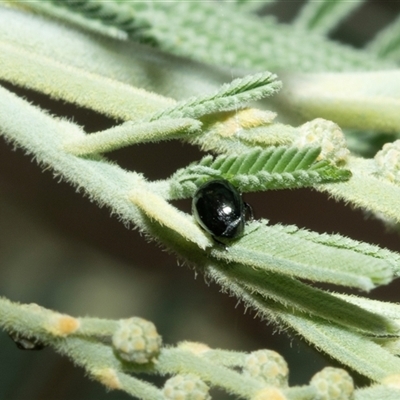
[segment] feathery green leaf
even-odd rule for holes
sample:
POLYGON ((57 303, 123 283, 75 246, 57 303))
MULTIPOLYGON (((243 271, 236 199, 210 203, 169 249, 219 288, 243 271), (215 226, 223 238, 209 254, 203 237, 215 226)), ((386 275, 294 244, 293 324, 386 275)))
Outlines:
POLYGON ((155 114, 150 117, 151 121, 165 117, 176 118, 180 118, 184 117, 191 118, 198 118, 204 115, 224 111, 237 110, 244 107, 248 102, 259 100, 267 96, 271 96, 281 88, 281 82, 277 80, 277 76, 269 72, 263 72, 252 75, 248 75, 242 78, 238 78, 227 84, 225 84, 215 93, 201 97, 194 97, 190 99, 182 101, 168 109, 155 114))
POLYGON ((140 13, 136 13, 132 8, 125 4, 111 1, 106 2, 63 0, 52 0, 53 3, 59 6, 65 7, 73 11, 81 14, 88 18, 99 20, 106 25, 112 26, 128 33, 132 37, 139 35, 142 39, 145 34, 145 30, 150 28, 151 24, 147 18, 142 18, 140 13))
MULTIPOLYGON (((347 70, 352 69, 365 70, 389 68, 394 65, 364 53, 330 41, 324 38, 285 24, 280 24, 273 18, 260 18, 255 15, 235 12, 235 8, 225 6, 221 17, 221 5, 216 2, 195 1, 173 2, 151 1, 153 2, 114 2, 115 7, 130 7, 134 13, 134 18, 141 23, 139 30, 130 31, 129 23, 126 31, 133 39, 153 44, 163 50, 215 65, 228 65, 235 68, 243 68, 261 70, 293 70, 300 71, 347 70), (318 57, 315 57, 315 49, 318 49, 318 57)), ((93 2, 99 7, 97 13, 91 13, 89 18, 96 18, 109 25, 111 19, 103 15, 99 5, 107 4, 91 0, 81 0, 81 5, 90 8, 93 2)), ((72 7, 71 2, 64 2, 63 6, 72 7)), ((119 24, 115 24, 120 29, 124 28, 119 24)), ((115 15, 120 13, 114 10, 115 15)))
POLYGON ((320 148, 309 146, 299 149, 295 147, 271 147, 266 149, 256 148, 240 155, 221 155, 215 158, 211 156, 206 156, 198 163, 179 170, 170 178, 171 184, 171 198, 179 198, 192 196, 197 187, 205 181, 211 178, 221 178, 229 180, 243 192, 271 189, 279 189, 309 186, 319 183, 338 181, 344 181, 350 178, 351 174, 348 170, 335 167, 326 161, 316 161, 320 153, 320 148))
POLYGON ((228 84, 223 85, 215 94, 198 97, 194 97, 186 101, 182 101, 167 109, 144 118, 137 122, 128 121, 123 124, 101 132, 94 133, 78 139, 74 138, 64 147, 70 152, 77 155, 81 155, 105 152, 133 144, 161 140, 182 138, 189 139, 187 135, 199 131, 201 123, 195 119, 207 114, 234 109, 244 108, 246 102, 260 99, 265 96, 275 93, 282 84, 276 80, 276 76, 268 72, 264 72, 235 80, 228 84))

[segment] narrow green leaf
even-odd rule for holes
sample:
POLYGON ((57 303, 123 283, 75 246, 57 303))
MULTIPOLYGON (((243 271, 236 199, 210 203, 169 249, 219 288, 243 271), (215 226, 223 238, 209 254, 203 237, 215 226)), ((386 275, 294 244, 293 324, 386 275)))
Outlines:
POLYGON ((354 295, 350 295, 335 293, 332 295, 334 295, 360 307, 361 307, 374 313, 378 313, 383 316, 396 322, 400 329, 400 304, 375 300, 354 295))
POLYGON ((386 335, 396 330, 391 321, 380 315, 368 311, 321 290, 302 283, 295 279, 276 273, 262 271, 240 264, 230 263, 225 266, 215 266, 232 281, 238 282, 240 286, 253 293, 257 293, 261 296, 272 300, 279 303, 292 312, 300 311, 310 315, 321 317, 329 321, 333 321, 340 325, 351 328, 355 328, 369 334, 382 335, 386 335))
MULTIPOLYGON (((252 175, 262 170, 264 167, 267 168, 267 163, 275 149, 276 148, 268 148, 264 151, 261 149, 255 149, 254 154, 255 160, 248 156, 248 160, 243 163, 243 168, 240 170, 241 174, 247 173, 252 175)), ((220 169, 220 165, 218 165, 217 168, 220 169)), ((219 159, 217 157, 216 161, 219 159)))
POLYGON ((265 164, 266 165, 261 165, 260 171, 264 171, 273 172, 273 171, 275 167, 279 162, 282 158, 285 153, 286 153, 287 147, 278 147, 273 151, 265 164))
MULTIPOLYGON (((294 165, 295 169, 288 170, 286 167, 285 172, 290 172, 293 170, 302 169, 306 169, 311 168, 312 162, 313 164, 319 155, 321 149, 317 147, 306 147, 302 149, 304 152, 303 157, 299 159, 298 165, 294 165)), ((319 166, 315 162, 314 167, 315 167, 319 166)))
POLYGON ((290 159, 289 157, 289 162, 286 162, 286 164, 282 172, 292 172, 293 170, 300 169, 305 169, 310 166, 314 161, 315 163, 316 158, 320 153, 321 148, 317 147, 316 148, 312 148, 307 152, 315 152, 317 156, 305 157, 303 153, 298 151, 291 155, 290 159), (303 160, 307 157, 307 161, 305 164, 303 160))
POLYGON ((248 173, 248 174, 252 174, 252 171, 256 171, 261 169, 263 165, 265 165, 266 161, 268 158, 268 152, 264 152, 264 156, 260 157, 262 150, 257 148, 254 152, 255 162, 251 157, 247 157, 246 154, 243 154, 238 157, 238 160, 240 157, 240 163, 236 171, 236 173, 240 175, 248 173))
POLYGON ((242 167, 242 170, 246 164, 249 164, 245 162, 247 158, 245 154, 244 155, 240 155, 236 157, 236 159, 232 165, 227 170, 227 175, 231 175, 233 176, 239 173, 239 171, 242 167))
MULTIPOLYGON (((219 168, 220 170, 224 170, 226 173, 227 174, 229 173, 232 167, 236 162, 237 158, 236 156, 232 156, 234 157, 227 158, 219 168)), ((208 167, 215 170, 215 168, 213 168, 213 163, 208 167)))
POLYGON ((399 374, 400 369, 400 359, 378 345, 370 338, 362 336, 361 334, 344 329, 334 324, 323 321, 316 318, 310 319, 303 315, 286 313, 280 314, 279 318, 298 332, 308 341, 313 343, 319 350, 329 354, 337 360, 375 381, 381 381, 391 375, 399 374))
MULTIPOLYGON (((298 155, 299 151, 296 147, 290 147, 285 150, 285 151, 281 156, 281 158, 275 162, 275 164, 272 169, 272 173, 292 172, 297 169, 295 168, 291 170, 293 171, 287 171, 287 166, 288 168, 291 162, 292 162, 296 155, 298 155)), ((321 149, 317 149, 319 155, 320 150, 321 149)), ((267 165, 269 164, 268 162, 267 165)))
POLYGON ((394 355, 399 356, 400 354, 400 339, 397 337, 379 337, 374 339, 374 342, 381 346, 389 352, 394 355))

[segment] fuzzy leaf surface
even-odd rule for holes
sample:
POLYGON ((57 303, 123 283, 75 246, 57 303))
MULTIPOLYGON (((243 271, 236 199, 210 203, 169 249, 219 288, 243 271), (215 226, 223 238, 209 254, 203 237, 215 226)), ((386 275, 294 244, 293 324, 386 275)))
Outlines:
MULTIPOLYGON (((376 176, 376 167, 374 160, 351 157, 347 163, 352 172, 352 178, 346 182, 339 182, 333 186, 329 184, 316 186, 317 190, 326 191, 335 198, 348 202, 357 207, 371 211, 388 219, 398 223, 400 222, 400 205, 399 201, 400 195, 400 186, 393 183, 386 179, 376 176)), ((399 273, 400 267, 395 268, 399 273)))
POLYGON ((376 381, 381 381, 390 375, 396 374, 400 369, 400 359, 375 343, 371 339, 360 334, 346 329, 342 329, 335 324, 329 323, 316 319, 311 320, 299 315, 287 313, 282 319, 297 331, 308 341, 312 342, 321 350, 325 352, 334 350, 335 358, 346 365, 376 381))
POLYGON ((245 235, 235 243, 230 245, 229 251, 212 250, 212 254, 217 258, 232 262, 240 263, 249 267, 264 271, 275 272, 312 281, 326 282, 368 290, 372 289, 376 285, 388 284, 393 278, 398 262, 398 254, 386 250, 384 254, 379 254, 379 248, 365 243, 359 242, 337 235, 322 235, 293 227, 287 227, 280 225, 269 225, 264 221, 255 221, 246 225, 245 235), (321 235, 323 240, 317 241, 321 235))
POLYGON ((368 337, 356 332, 341 328, 337 325, 316 317, 310 317, 303 313, 295 312, 290 308, 286 308, 280 304, 240 285, 240 282, 233 282, 221 271, 210 267, 209 273, 212 278, 226 290, 234 294, 256 310, 258 315, 268 320, 291 327, 307 340, 312 343, 321 351, 325 352, 349 367, 376 381, 381 381, 387 376, 395 374, 400 370, 400 360, 381 347, 368 337))
POLYGON ((371 312, 360 307, 335 297, 324 291, 310 286, 301 282, 296 279, 277 273, 270 273, 253 268, 250 268, 242 264, 231 263, 222 267, 214 266, 232 282, 237 282, 242 288, 260 296, 263 298, 274 301, 292 312, 303 312, 308 315, 318 317, 328 321, 334 322, 347 328, 359 330, 367 334, 384 336, 390 333, 398 332, 397 325, 393 324, 390 320, 376 313, 371 312))

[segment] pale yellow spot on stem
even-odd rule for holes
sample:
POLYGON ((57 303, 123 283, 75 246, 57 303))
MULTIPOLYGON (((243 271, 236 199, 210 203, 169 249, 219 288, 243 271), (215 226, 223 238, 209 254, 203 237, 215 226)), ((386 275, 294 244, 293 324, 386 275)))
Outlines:
POLYGON ((54 314, 49 320, 46 327, 47 331, 56 336, 66 336, 77 331, 80 325, 80 321, 77 319, 67 315, 58 314, 54 314))
POLYGON ((394 375, 390 375, 383 379, 382 383, 391 387, 397 388, 400 389, 400 374, 396 374, 394 375))
POLYGON ((256 393, 252 398, 252 400, 287 400, 287 398, 279 389, 275 388, 266 388, 256 392, 256 393))
POLYGON ((197 342, 192 342, 187 341, 179 343, 178 347, 181 349, 189 351, 194 354, 198 356, 202 355, 210 350, 210 347, 205 344, 197 342))
POLYGON ((93 373, 93 377, 100 382, 109 389, 114 390, 123 388, 120 381, 114 369, 108 368, 104 368, 106 369, 99 370, 93 373))
POLYGON ((229 115, 224 121, 217 124, 217 132, 220 136, 227 137, 233 136, 242 129, 248 129, 270 124, 276 116, 276 114, 270 111, 266 111, 250 108, 229 113, 229 115))

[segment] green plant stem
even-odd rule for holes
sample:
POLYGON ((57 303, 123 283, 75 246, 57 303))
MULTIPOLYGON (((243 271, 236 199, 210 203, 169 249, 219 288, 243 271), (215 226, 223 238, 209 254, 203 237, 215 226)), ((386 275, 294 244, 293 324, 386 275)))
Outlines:
POLYGON ((103 153, 127 146, 135 144, 183 138, 199 132, 201 125, 199 121, 187 118, 181 118, 171 119, 165 118, 151 122, 136 123, 131 121, 103 131, 90 134, 78 139, 73 140, 69 143, 67 142, 64 146, 65 150, 75 155, 85 155, 103 153))
POLYGON ((255 379, 244 377, 240 374, 225 367, 212 364, 208 361, 200 357, 196 356, 185 350, 171 349, 164 349, 159 356, 157 367, 161 372, 166 374, 175 373, 182 373, 186 370, 190 370, 207 382, 209 382, 216 386, 222 387, 229 392, 245 398, 250 397, 259 390, 263 388, 263 384, 255 379))

